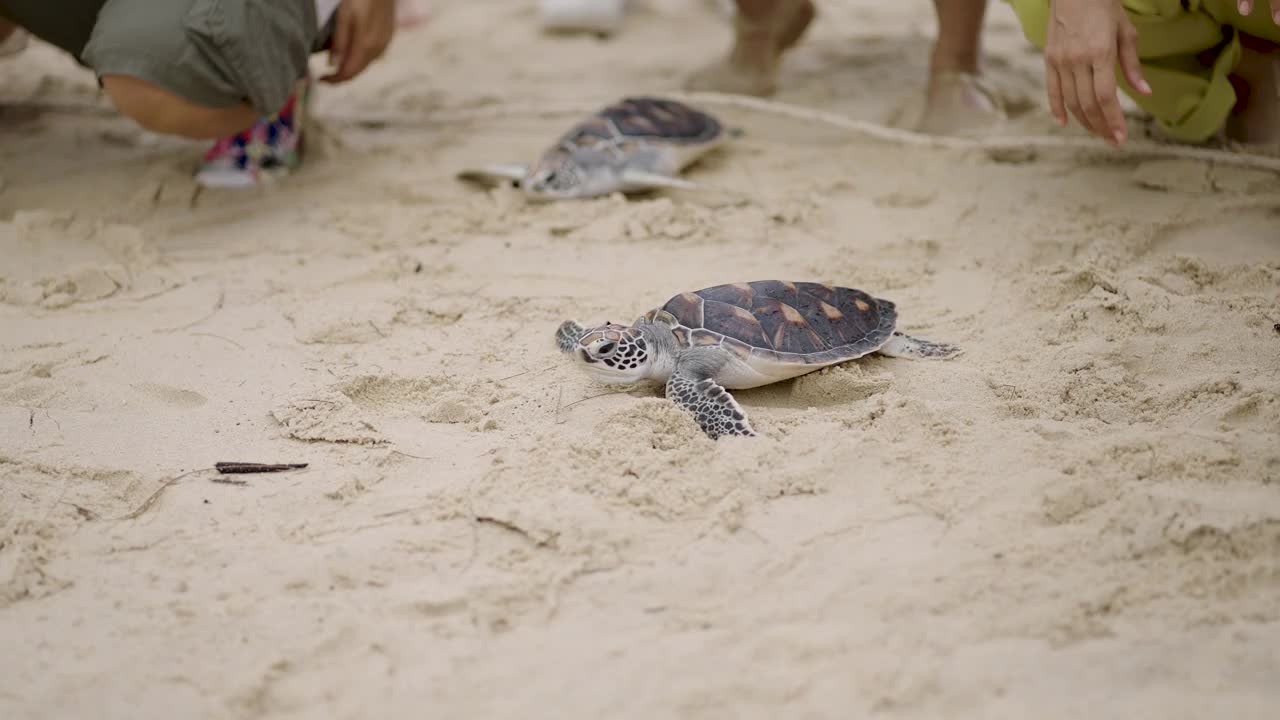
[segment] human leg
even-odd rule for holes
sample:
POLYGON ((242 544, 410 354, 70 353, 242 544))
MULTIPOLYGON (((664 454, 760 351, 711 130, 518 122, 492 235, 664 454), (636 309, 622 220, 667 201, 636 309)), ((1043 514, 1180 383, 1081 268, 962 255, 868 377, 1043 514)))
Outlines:
POLYGON ((252 125, 259 116, 252 107, 243 103, 225 107, 210 108, 194 103, 153 83, 134 76, 122 74, 106 74, 101 77, 102 85, 120 113, 129 117, 149 131, 194 139, 215 139, 239 132, 252 125))
POLYGON ((952 134, 992 125, 1004 117, 992 98, 979 84, 981 35, 988 0, 934 0, 938 29, 930 60, 929 75, 924 112, 916 129, 935 134, 952 134))
POLYGON ((1280 43, 1241 33, 1241 58, 1230 77, 1237 99, 1225 124, 1226 136, 1246 144, 1274 147, 1280 146, 1280 43))
POLYGON ((776 77, 783 53, 798 42, 814 18, 816 11, 811 0, 736 0, 736 12, 734 18, 734 43, 727 57, 703 68, 692 75, 685 84, 688 89, 715 91, 764 96, 776 92, 776 77))

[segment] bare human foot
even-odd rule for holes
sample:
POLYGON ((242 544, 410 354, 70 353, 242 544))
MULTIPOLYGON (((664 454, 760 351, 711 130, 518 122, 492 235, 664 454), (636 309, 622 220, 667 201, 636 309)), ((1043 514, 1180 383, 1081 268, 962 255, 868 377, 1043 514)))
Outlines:
POLYGON ((734 44, 727 57, 695 72, 685 83, 686 89, 697 91, 711 91, 760 96, 772 95, 776 90, 777 74, 783 53, 798 42, 816 15, 816 10, 811 0, 737 0, 737 11, 734 17, 734 44))
POLYGON ((1004 115, 992 95, 982 87, 979 77, 979 66, 981 33, 986 11, 987 0, 935 0, 938 32, 932 51, 924 109, 915 129, 931 134, 950 135, 986 129, 998 124, 1004 119, 1004 115))
POLYGON ((1280 146, 1280 47, 1273 43, 1241 33, 1242 52, 1240 61, 1230 78, 1237 94, 1237 102, 1224 127, 1227 138, 1244 144, 1273 148, 1280 146))
POLYGON ((938 135, 957 135, 990 129, 1000 124, 1006 118, 992 95, 982 85, 977 73, 954 71, 938 71, 931 73, 927 87, 924 109, 916 128, 920 132, 938 135))

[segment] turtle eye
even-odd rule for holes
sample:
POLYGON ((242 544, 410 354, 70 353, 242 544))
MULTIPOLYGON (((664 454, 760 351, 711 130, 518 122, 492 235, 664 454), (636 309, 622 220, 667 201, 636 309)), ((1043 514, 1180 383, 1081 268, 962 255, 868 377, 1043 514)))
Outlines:
POLYGON ((597 348, 597 355, 606 355, 612 352, 616 345, 616 343, 612 342, 607 342, 597 348))

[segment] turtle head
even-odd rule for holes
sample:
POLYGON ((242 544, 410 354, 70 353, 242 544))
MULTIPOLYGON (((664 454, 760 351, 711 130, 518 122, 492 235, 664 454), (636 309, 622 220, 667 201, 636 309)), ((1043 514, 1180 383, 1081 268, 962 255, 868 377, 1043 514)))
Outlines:
POLYGON ((557 200, 579 198, 600 194, 597 189, 602 181, 609 182, 607 177, 601 179, 600 175, 609 175, 613 172, 605 163, 593 161, 593 153, 586 151, 571 152, 563 150, 556 150, 545 155, 531 168, 522 184, 526 197, 537 200, 557 200))
POLYGON ((594 328, 585 328, 569 320, 561 325, 556 339, 562 350, 573 354, 581 367, 596 380, 605 384, 629 384, 639 382, 649 376, 653 357, 652 349, 639 328, 608 322, 594 328))

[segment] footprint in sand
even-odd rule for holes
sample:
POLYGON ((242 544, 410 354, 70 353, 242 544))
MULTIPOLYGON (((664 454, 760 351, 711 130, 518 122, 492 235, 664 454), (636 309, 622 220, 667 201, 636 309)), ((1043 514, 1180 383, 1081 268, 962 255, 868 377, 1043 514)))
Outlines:
POLYGON ((1280 432, 1280 393, 1265 391, 1259 391, 1242 398, 1237 401, 1221 415, 1221 423, 1223 427, 1233 429, 1254 429, 1264 432, 1280 432))
POLYGON ((1227 265, 1254 265, 1263 259, 1280 260, 1280 243, 1276 242, 1277 229, 1280 225, 1280 208, 1237 213, 1229 220, 1218 220, 1168 228, 1161 232, 1153 244, 1151 252, 1155 254, 1196 256, 1213 263, 1227 265))
POLYGON ((1248 194, 1267 189, 1274 181, 1274 174, 1265 171, 1226 166, 1212 166, 1197 160, 1175 159, 1163 159, 1144 162, 1135 167, 1130 179, 1137 185, 1152 191, 1201 196, 1209 193, 1248 194))
POLYGON ((206 397, 196 392, 162 384, 143 383, 133 386, 135 390, 152 400, 174 407, 183 408, 195 408, 204 405, 208 402, 206 397))

